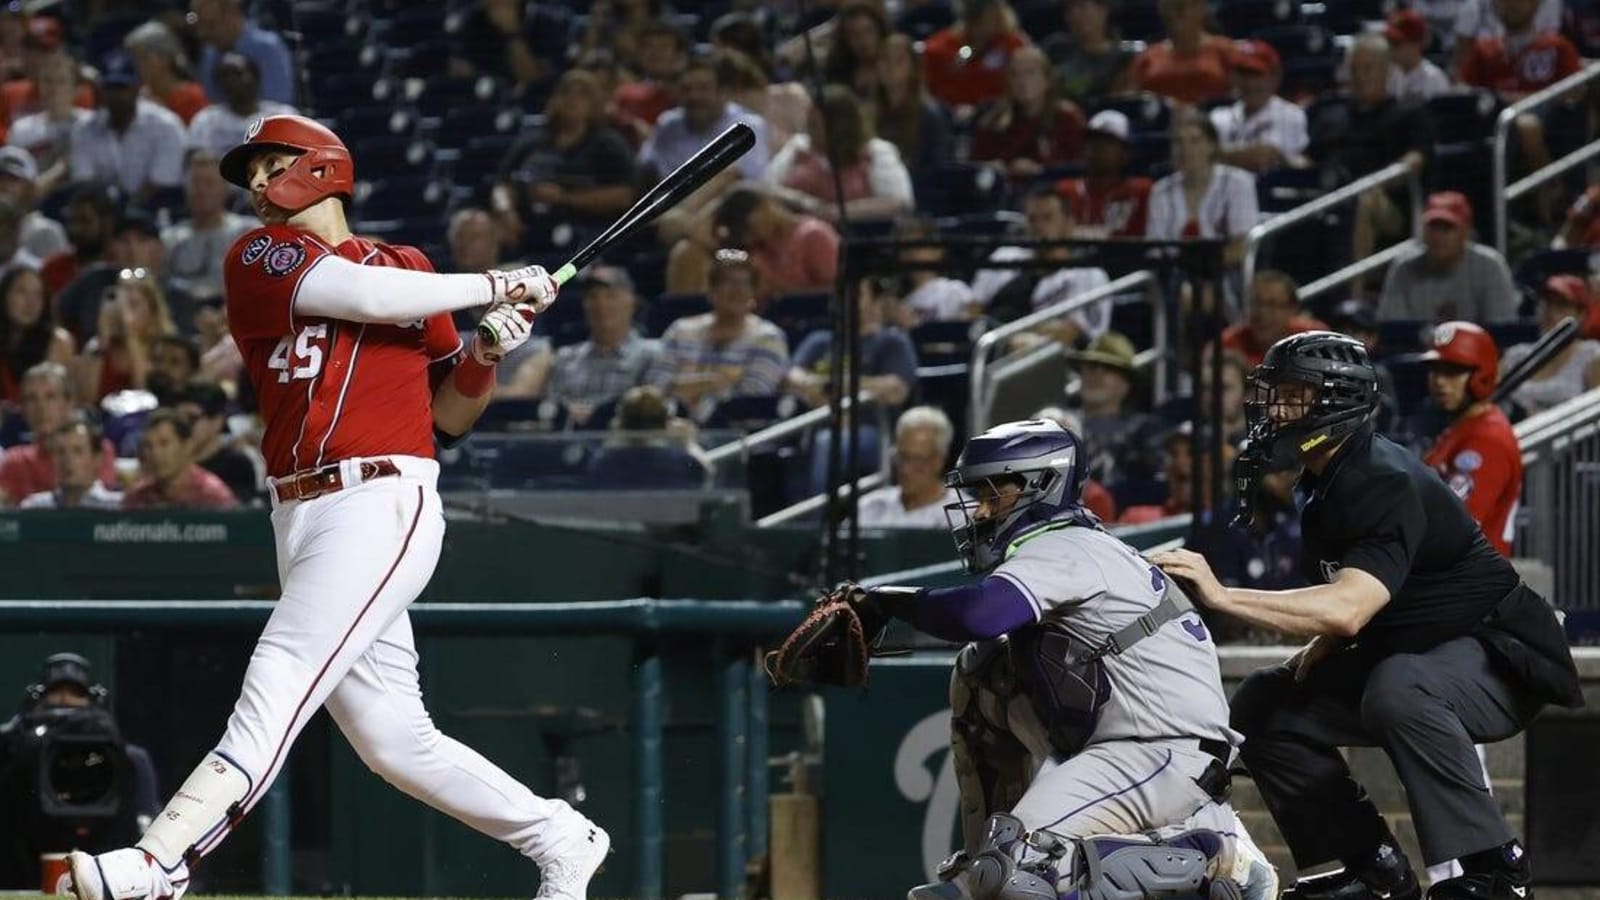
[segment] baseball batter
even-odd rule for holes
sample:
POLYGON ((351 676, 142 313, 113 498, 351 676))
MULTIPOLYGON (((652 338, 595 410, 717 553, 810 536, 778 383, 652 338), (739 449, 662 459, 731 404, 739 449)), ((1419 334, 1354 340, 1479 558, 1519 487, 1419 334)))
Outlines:
POLYGON ((1133 549, 1105 531, 1080 501, 1086 473, 1078 438, 1054 422, 1030 421, 1000 425, 970 440, 946 481, 967 498, 948 507, 957 546, 970 572, 987 574, 977 584, 937 589, 886 588, 869 592, 862 604, 947 641, 974 641, 961 652, 952 681, 953 751, 960 784, 966 849, 941 867, 942 882, 912 889, 911 900, 946 898, 1165 897, 1219 891, 1211 896, 1275 896, 1276 876, 1251 843, 1226 800, 1227 766, 1239 737, 1229 727, 1215 644, 1181 590, 1133 549))
POLYGON ((579 900, 610 847, 608 834, 564 802, 540 798, 489 761, 435 729, 421 699, 415 645, 406 608, 426 585, 439 556, 444 529, 433 449, 435 432, 447 441, 465 435, 486 405, 499 357, 526 341, 533 316, 554 300, 556 285, 541 267, 463 275, 437 275, 419 250, 373 243, 350 233, 344 206, 353 189, 353 160, 338 136, 307 118, 275 115, 253 123, 244 142, 220 160, 222 176, 249 191, 263 226, 243 235, 227 253, 225 283, 228 322, 261 403, 281 595, 250 660, 240 696, 220 741, 192 773, 136 846, 95 856, 74 852, 69 861, 77 900, 169 900, 185 894, 191 866, 222 841, 276 778, 293 741, 315 710, 324 705, 365 763, 395 787, 526 854, 542 870, 538 897, 579 900), (499 340, 464 351, 448 313, 487 306, 482 319, 499 340))

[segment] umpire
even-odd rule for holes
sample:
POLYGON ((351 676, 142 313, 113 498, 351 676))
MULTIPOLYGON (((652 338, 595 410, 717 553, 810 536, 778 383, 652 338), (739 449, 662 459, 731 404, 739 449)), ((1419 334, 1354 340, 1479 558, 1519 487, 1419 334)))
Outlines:
POLYGON ((1390 757, 1407 794, 1426 864, 1459 859, 1465 874, 1431 886, 1429 900, 1526 900, 1531 896, 1529 863, 1487 787, 1473 745, 1516 735, 1548 702, 1576 708, 1584 702, 1564 632, 1549 603, 1522 583, 1510 563, 1491 547, 1459 498, 1416 455, 1376 433, 1371 419, 1379 403, 1376 374, 1362 343, 1331 332, 1306 332, 1273 344, 1252 376, 1246 404, 1250 437, 1234 469, 1245 522, 1256 482, 1263 472, 1303 466, 1295 491, 1302 518, 1304 573, 1315 586, 1282 592, 1222 587, 1201 555, 1180 549, 1151 557, 1164 570, 1193 584, 1190 595, 1211 608, 1258 626, 1313 639, 1287 663, 1252 673, 1231 699, 1231 725, 1246 736, 1240 752, 1301 870, 1338 860, 1344 868, 1298 881, 1284 896, 1298 900, 1414 899, 1422 895, 1417 879, 1388 826, 1338 753, 1341 746, 1380 746, 1390 757))

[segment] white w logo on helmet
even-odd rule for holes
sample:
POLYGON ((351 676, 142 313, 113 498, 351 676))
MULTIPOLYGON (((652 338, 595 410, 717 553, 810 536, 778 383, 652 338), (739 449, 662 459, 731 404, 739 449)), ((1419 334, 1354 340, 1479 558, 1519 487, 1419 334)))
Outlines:
POLYGON ((258 117, 250 123, 245 133, 245 142, 253 141, 257 136, 261 130, 264 122, 264 117, 258 117))

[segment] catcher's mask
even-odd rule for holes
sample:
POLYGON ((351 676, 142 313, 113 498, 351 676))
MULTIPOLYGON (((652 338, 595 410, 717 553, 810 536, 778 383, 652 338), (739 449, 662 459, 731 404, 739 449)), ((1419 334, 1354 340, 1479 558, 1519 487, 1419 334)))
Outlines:
POLYGON ((1257 478, 1266 472, 1286 470, 1302 463, 1306 456, 1335 444, 1369 421, 1379 404, 1376 372, 1361 341, 1333 332, 1315 331, 1292 335, 1274 343, 1250 377, 1246 392, 1247 440, 1235 462, 1234 472, 1240 503, 1239 523, 1250 524, 1257 478))
POLYGON ((1007 546, 1029 528, 1056 518, 1066 511, 1081 511, 1081 495, 1087 472, 1078 438, 1059 424, 1039 419, 998 425, 969 440, 953 470, 946 477, 946 485, 959 491, 961 499, 944 507, 957 552, 969 573, 980 575, 1002 562, 1007 546))

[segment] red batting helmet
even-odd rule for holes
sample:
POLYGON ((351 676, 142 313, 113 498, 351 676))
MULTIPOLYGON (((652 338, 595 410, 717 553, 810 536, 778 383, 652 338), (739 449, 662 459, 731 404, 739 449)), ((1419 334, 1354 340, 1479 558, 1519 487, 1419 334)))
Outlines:
POLYGON ((1493 337, 1479 325, 1465 321, 1448 321, 1435 326, 1432 341, 1434 347, 1420 356, 1423 360, 1468 368, 1472 371, 1467 386, 1468 395, 1475 401, 1486 399, 1492 392, 1498 380, 1499 352, 1493 337))
POLYGON ((246 132, 245 141, 227 152, 219 162, 220 173, 229 182, 249 190, 248 164, 255 155, 263 151, 278 150, 299 153, 298 157, 281 175, 269 182, 265 191, 266 199, 274 205, 290 212, 297 212, 328 196, 352 197, 354 188, 354 167, 352 157, 343 142, 332 131, 315 121, 298 115, 275 115, 254 120, 246 132))

